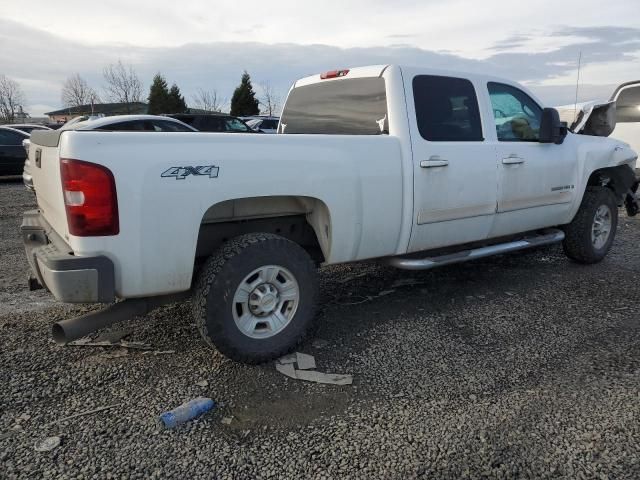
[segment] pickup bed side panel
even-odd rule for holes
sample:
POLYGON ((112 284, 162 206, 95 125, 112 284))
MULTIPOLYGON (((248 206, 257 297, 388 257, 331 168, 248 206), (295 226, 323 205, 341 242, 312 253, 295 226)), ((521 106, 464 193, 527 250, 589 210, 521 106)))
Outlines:
POLYGON ((386 136, 261 135, 249 134, 96 132, 68 132, 60 156, 102 164, 111 169, 116 180, 120 220, 120 235, 113 237, 68 237, 68 243, 78 255, 104 254, 114 262, 116 294, 124 298, 182 291, 190 288, 198 233, 203 216, 210 207, 226 200, 277 195, 313 197, 321 200, 329 209, 331 224, 324 232, 329 236, 330 252, 327 264, 388 255, 396 252, 401 228, 403 191, 400 143, 397 138, 386 136), (216 166, 218 175, 161 176, 173 167, 216 166))

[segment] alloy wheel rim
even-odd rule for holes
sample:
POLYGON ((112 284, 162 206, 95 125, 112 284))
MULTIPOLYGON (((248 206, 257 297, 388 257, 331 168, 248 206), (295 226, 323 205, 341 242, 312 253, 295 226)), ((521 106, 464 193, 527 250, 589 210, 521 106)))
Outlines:
POLYGON ((267 265, 255 269, 240 282, 233 297, 232 310, 235 323, 239 330, 248 337, 258 339, 265 339, 275 336, 287 327, 296 313, 300 300, 300 289, 297 281, 292 273, 284 267, 275 265, 267 265))
POLYGON ((591 234, 592 243, 594 248, 598 250, 604 247, 608 240, 612 229, 612 214, 610 208, 606 205, 600 205, 597 209, 594 216, 591 234))

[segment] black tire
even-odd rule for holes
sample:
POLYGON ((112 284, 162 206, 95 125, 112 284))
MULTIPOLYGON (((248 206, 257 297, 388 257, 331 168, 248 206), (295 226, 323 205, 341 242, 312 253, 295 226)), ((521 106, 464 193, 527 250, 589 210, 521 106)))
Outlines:
POLYGON ((590 264, 600 262, 606 255, 610 249, 615 236, 618 220, 618 208, 614 193, 608 187, 587 187, 579 209, 572 222, 564 227, 565 235, 563 246, 565 254, 571 259, 579 263, 590 264), (592 240, 592 233, 596 212, 602 206, 608 207, 611 213, 611 228, 607 240, 600 248, 596 248, 592 240))
POLYGON ((196 323, 200 333, 207 344, 231 359, 245 363, 256 364, 272 360, 292 351, 303 339, 315 316, 317 309, 318 286, 317 271, 310 257, 305 250, 295 243, 276 235, 264 233, 254 233, 238 237, 227 242, 205 262, 199 274, 194 293, 193 308, 196 323), (254 270, 269 265, 284 267, 296 280, 299 293, 297 307, 288 323, 282 330, 267 338, 253 338, 242 332, 234 317, 234 309, 238 307, 234 301, 234 296, 238 288, 254 270))

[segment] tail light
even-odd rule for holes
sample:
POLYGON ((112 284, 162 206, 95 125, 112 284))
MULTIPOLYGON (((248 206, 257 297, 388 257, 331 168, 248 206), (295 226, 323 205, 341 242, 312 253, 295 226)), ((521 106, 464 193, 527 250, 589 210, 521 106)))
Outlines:
POLYGON ((342 77, 346 76, 349 72, 349 69, 342 69, 340 70, 335 70, 326 72, 321 74, 320 77, 322 79, 329 79, 342 77))
POLYGON ((119 221, 115 181, 112 173, 107 167, 83 161, 70 159, 61 159, 61 176, 69 233, 75 236, 102 236, 117 235, 119 231, 119 221))

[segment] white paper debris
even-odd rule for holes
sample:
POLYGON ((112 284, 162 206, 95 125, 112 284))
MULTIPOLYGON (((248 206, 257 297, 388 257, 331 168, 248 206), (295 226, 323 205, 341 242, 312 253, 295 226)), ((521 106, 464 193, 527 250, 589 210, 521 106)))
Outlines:
POLYGON ((281 358, 276 362, 275 367, 277 371, 290 378, 318 383, 324 384, 345 385, 350 385, 353 381, 353 376, 348 374, 334 374, 319 372, 315 370, 316 366, 315 359, 312 355, 297 352, 296 354, 281 358), (298 369, 293 366, 297 363, 298 369))
POLYGON ((296 357, 297 368, 300 370, 307 370, 316 368, 315 358, 311 355, 306 354, 297 352, 296 357))
POLYGON ((297 354, 293 353, 295 354, 290 354, 282 357, 277 361, 282 365, 295 363, 297 354))
POLYGON ((195 385, 203 388, 208 386, 209 384, 210 383, 206 380, 201 380, 197 382, 196 381, 195 385))
POLYGON ((293 364, 276 364, 276 370, 288 377, 295 379, 297 379, 296 373, 293 364))
POLYGON ((51 436, 53 437, 48 437, 44 439, 35 445, 35 451, 40 452, 45 452, 50 451, 58 447, 61 443, 61 437, 57 436, 51 436))
POLYGON ((223 417, 221 421, 222 424, 229 425, 232 423, 233 417, 223 417))
POLYGON ((350 385, 353 381, 352 375, 335 374, 331 374, 314 371, 296 370, 295 372, 296 378, 317 383, 341 385, 350 385))

